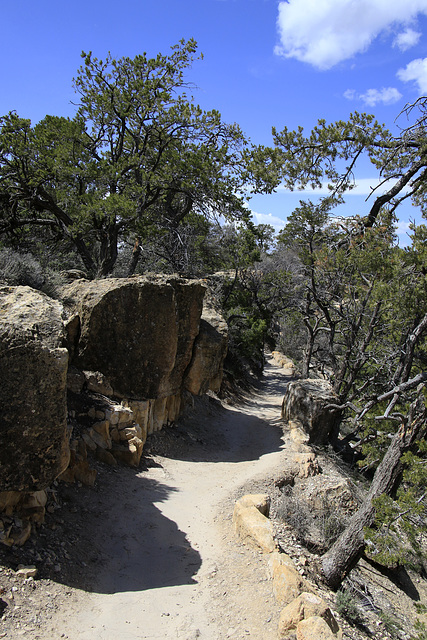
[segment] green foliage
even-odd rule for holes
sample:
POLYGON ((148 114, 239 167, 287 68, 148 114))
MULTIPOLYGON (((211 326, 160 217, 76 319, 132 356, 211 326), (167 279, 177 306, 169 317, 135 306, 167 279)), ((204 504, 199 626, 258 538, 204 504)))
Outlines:
MULTIPOLYGON (((426 207, 424 177, 427 164, 426 143, 427 99, 420 100, 422 117, 395 139, 369 115, 354 113, 347 121, 328 124, 322 119, 308 136, 303 130, 274 132, 274 149, 260 148, 253 153, 253 167, 262 178, 265 170, 256 164, 268 163, 272 183, 283 184, 290 189, 329 185, 329 194, 317 202, 303 201, 291 215, 279 239, 280 246, 297 258, 289 271, 291 293, 288 307, 279 323, 283 352, 298 357, 302 377, 321 374, 330 380, 347 424, 343 448, 352 443, 351 455, 363 456, 359 466, 366 472, 377 468, 397 431, 422 437, 425 432, 422 396, 425 382, 427 315, 426 279, 426 227, 413 225, 411 247, 403 250, 396 245, 394 212, 405 199, 411 197, 416 204, 426 207), (354 185, 354 172, 359 159, 368 157, 378 171, 380 180, 393 177, 397 182, 387 185, 383 195, 372 194, 367 216, 340 218, 334 212, 354 185)), ((365 533, 369 552, 380 562, 393 565, 402 562, 414 566, 419 562, 421 536, 426 520, 425 485, 425 443, 417 441, 403 457, 392 461, 398 478, 374 503, 377 513, 376 523, 365 533)))
POLYGON ((90 274, 105 275, 112 272, 120 250, 125 244, 169 235, 169 243, 180 242, 179 227, 191 214, 209 219, 221 216, 228 220, 247 220, 250 214, 244 205, 247 174, 243 175, 242 151, 246 141, 238 126, 224 124, 218 111, 203 111, 187 94, 188 87, 184 75, 194 59, 197 47, 194 40, 182 41, 173 47, 169 56, 147 57, 145 53, 132 58, 115 59, 109 54, 104 61, 87 52, 82 54, 83 62, 73 82, 80 100, 77 112, 73 120, 49 115, 35 126, 12 112, 0 119, 0 209, 3 213, 0 234, 10 243, 32 234, 35 227, 57 233, 67 243, 71 243, 90 274))
POLYGON ((209 249, 216 248, 208 254, 211 266, 215 264, 215 269, 224 272, 225 282, 220 296, 222 312, 228 324, 229 332, 229 351, 225 366, 239 378, 246 370, 258 375, 262 373, 264 362, 264 349, 267 343, 269 347, 274 346, 275 321, 277 314, 282 310, 284 302, 283 290, 286 285, 287 272, 275 262, 270 254, 273 244, 272 229, 265 225, 256 226, 252 225, 236 227, 230 225, 219 230, 209 249))
POLYGON ((356 598, 350 590, 346 589, 342 589, 337 592, 335 598, 335 605, 337 612, 345 618, 351 624, 356 625, 361 623, 362 617, 357 602, 356 598))
POLYGON ((417 620, 414 626, 417 633, 417 635, 416 636, 412 636, 412 640, 427 640, 427 627, 425 623, 419 620, 417 620))
POLYGON ((387 632, 391 635, 395 637, 401 631, 401 627, 396 617, 388 612, 384 610, 380 610, 378 613, 379 617, 387 632))
MULTIPOLYGON (((414 625, 417 636, 412 636, 411 640, 427 640, 427 627, 425 623, 421 620, 417 619, 414 625)), ((427 607, 421 603, 415 603, 415 607, 418 613, 425 615, 427 612, 427 607)))

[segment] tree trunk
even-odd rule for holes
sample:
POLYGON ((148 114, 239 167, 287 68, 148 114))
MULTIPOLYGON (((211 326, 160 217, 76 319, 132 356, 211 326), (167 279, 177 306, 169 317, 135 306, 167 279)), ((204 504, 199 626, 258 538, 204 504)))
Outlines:
POLYGON ((357 563, 363 552, 365 546, 364 537, 364 528, 372 525, 375 518, 375 508, 373 504, 373 500, 383 494, 391 495, 400 479, 401 469, 400 459, 403 453, 412 447, 417 439, 421 438, 426 429, 425 418, 425 408, 419 399, 412 404, 406 421, 401 426, 395 435, 382 461, 377 469, 367 496, 363 504, 350 520, 349 525, 327 553, 322 557, 322 569, 325 580, 332 589, 337 589, 345 577, 357 563))
POLYGON ((119 229, 116 224, 112 224, 106 228, 101 230, 101 234, 98 271, 97 276, 102 277, 112 274, 112 272, 118 256, 118 233, 119 229))
POLYGON ((304 379, 309 378, 310 365, 311 361, 314 344, 314 336, 312 331, 307 327, 307 338, 302 365, 302 370, 301 377, 304 379))
POLYGON ((55 201, 43 187, 39 186, 37 189, 37 197, 32 200, 33 207, 37 205, 43 210, 49 211, 55 217, 66 236, 72 241, 86 268, 90 276, 94 276, 96 272, 96 266, 91 253, 80 233, 72 234, 73 220, 64 210, 59 207, 55 201))
POLYGON ((132 253, 132 257, 130 261, 127 275, 130 276, 134 275, 137 266, 142 253, 141 242, 140 236, 135 239, 134 247, 132 253))

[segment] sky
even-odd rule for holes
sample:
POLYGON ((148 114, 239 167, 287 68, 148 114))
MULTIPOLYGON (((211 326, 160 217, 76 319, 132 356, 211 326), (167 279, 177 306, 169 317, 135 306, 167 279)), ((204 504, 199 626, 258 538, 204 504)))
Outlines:
MULTIPOLYGON (((0 43, 0 115, 12 110, 36 123, 46 115, 73 116, 75 96, 72 81, 81 62, 80 53, 91 51, 100 59, 110 51, 114 57, 133 56, 145 51, 152 57, 160 52, 166 55, 180 39, 195 38, 204 59, 194 62, 186 78, 195 85, 194 98, 205 109, 218 109, 225 122, 237 122, 254 144, 272 144, 271 127, 296 129, 300 124, 308 133, 320 117, 330 122, 347 118, 352 111, 372 113, 392 131, 396 131, 396 117, 406 105, 427 94, 427 0, 149 0, 75 0, 71 3, 48 0, 15 0, 2 3, 2 36, 0 43)), ((250 202, 256 223, 268 223, 279 229, 302 198, 314 195, 281 189, 275 194, 254 197, 250 202)), ((370 205, 365 199, 376 180, 375 169, 365 162, 356 176, 358 185, 338 214, 366 214, 370 205)), ((420 220, 418 210, 408 205, 401 209, 399 228, 401 243, 405 244, 408 220, 420 220)))

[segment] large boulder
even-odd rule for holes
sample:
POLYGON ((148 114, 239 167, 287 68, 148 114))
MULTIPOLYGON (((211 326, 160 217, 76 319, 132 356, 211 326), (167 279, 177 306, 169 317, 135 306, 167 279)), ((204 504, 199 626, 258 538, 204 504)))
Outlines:
POLYGON ((326 444, 338 434, 339 426, 342 415, 341 411, 327 407, 338 403, 337 397, 328 381, 319 379, 304 379, 290 382, 287 386, 282 405, 282 416, 285 421, 299 424, 309 436, 309 442, 316 444, 326 444))
POLYGON ((0 491, 36 491, 46 488, 67 466, 69 459, 69 439, 66 416, 66 383, 68 359, 68 351, 63 347, 64 333, 62 318, 62 306, 45 295, 28 287, 0 287, 0 378, 1 382, 0 405, 0 491))
POLYGON ((201 395, 210 390, 215 392, 219 391, 221 385, 223 369, 223 363, 227 352, 228 336, 228 328, 226 322, 216 311, 209 307, 203 309, 199 333, 194 344, 192 359, 184 382, 186 389, 195 395, 201 395))
POLYGON ((296 569, 288 564, 277 564, 273 570, 273 591, 276 601, 282 605, 287 605, 300 595, 303 592, 313 592, 309 584, 300 574, 296 569))
POLYGON ((139 399, 163 398, 177 394, 181 390, 184 374, 191 360, 194 340, 199 331, 205 286, 201 281, 191 281, 176 277, 154 276, 142 276, 123 279, 109 279, 93 281, 79 280, 64 287, 63 296, 69 315, 69 347, 73 357, 73 363, 80 369, 102 373, 111 385, 115 396, 139 399), (79 321, 77 329, 75 319, 78 315, 79 321))

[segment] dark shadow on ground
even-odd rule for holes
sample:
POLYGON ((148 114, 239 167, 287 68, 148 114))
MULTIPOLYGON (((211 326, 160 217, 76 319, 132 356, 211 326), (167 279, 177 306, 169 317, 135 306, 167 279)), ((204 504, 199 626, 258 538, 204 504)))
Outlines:
POLYGON ((199 553, 191 547, 185 533, 178 528, 176 523, 164 516, 155 504, 166 500, 171 490, 168 486, 159 483, 151 479, 134 476, 130 481, 128 497, 122 496, 130 503, 124 519, 122 506, 117 504, 117 515, 113 504, 109 519, 104 524, 104 537, 103 552, 109 555, 109 571, 100 574, 95 588, 98 593, 109 593, 135 591, 194 583, 193 576, 201 566, 201 559, 199 553))
POLYGON ((214 401, 210 403, 204 402, 193 415, 188 415, 187 419, 165 429, 149 438, 144 452, 148 455, 158 455, 169 458, 195 462, 237 462, 257 460, 263 455, 279 450, 283 444, 282 437, 283 433, 282 426, 275 421, 265 420, 240 410, 222 407, 214 401))
POLYGON ((175 424, 149 437, 144 449, 145 455, 156 455, 182 460, 198 462, 238 462, 256 460, 266 454, 279 450, 282 445, 283 425, 281 418, 281 401, 290 378, 283 375, 278 367, 267 362, 263 378, 252 392, 239 399, 239 403, 236 407, 220 403, 216 398, 209 395, 194 399, 194 406, 186 411, 182 418, 175 424))
POLYGON ((404 566, 399 566, 395 568, 388 568, 373 561, 372 559, 365 556, 365 561, 380 573, 386 576, 397 588, 405 593, 411 599, 417 603, 420 599, 420 594, 413 581, 404 566))
POLYGON ((190 544, 185 533, 178 528, 176 523, 164 516, 156 505, 166 500, 174 489, 151 478, 139 475, 131 469, 121 468, 117 473, 98 463, 98 479, 95 488, 59 485, 56 497, 57 507, 53 513, 46 516, 46 521, 21 549, 13 548, 0 549, 2 563, 16 570, 18 564, 35 564, 39 569, 38 578, 44 578, 83 590, 110 594, 118 592, 139 591, 155 588, 195 583, 193 577, 201 565, 200 555, 190 544))
MULTIPOLYGON (((160 482, 129 468, 111 468, 95 460, 90 463, 99 471, 95 487, 59 484, 52 490, 51 511, 46 514, 46 520, 21 549, 11 548, 0 549, 3 565, 16 569, 19 564, 35 564, 39 571, 38 578, 47 579, 84 590, 105 593, 136 591, 194 583, 194 577, 201 565, 201 557, 175 523, 163 515, 157 505, 165 501, 174 489, 165 482, 160 482)), ((274 396, 283 394, 287 379, 269 365, 260 387, 239 408, 222 406, 217 399, 209 397, 198 399, 193 409, 175 426, 167 428, 148 438, 140 468, 161 465, 161 456, 197 462, 238 462, 255 460, 268 453, 279 450, 282 444, 282 428, 280 422, 280 404, 274 396), (264 410, 270 414, 264 420, 258 416, 264 410)))

